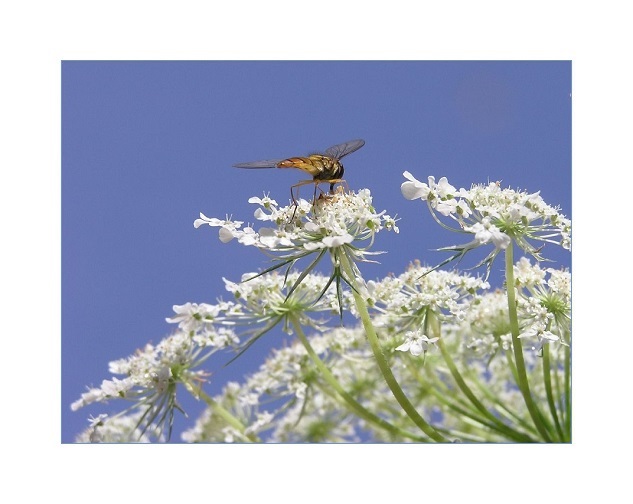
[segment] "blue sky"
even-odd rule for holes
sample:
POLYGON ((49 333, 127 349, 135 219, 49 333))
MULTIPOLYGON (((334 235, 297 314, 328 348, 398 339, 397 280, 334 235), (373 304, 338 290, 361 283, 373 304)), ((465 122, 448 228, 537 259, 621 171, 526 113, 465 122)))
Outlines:
MULTIPOLYGON (((90 385, 99 385, 108 375, 108 362, 129 355, 149 341, 158 342, 174 328, 165 322, 175 303, 210 302, 226 295, 222 277, 238 281, 242 273, 265 267, 267 258, 253 249, 219 242, 216 229, 192 227, 199 213, 253 222, 254 207, 247 198, 267 193, 281 203, 288 200, 290 186, 306 177, 294 170, 239 170, 230 166, 239 162, 304 155, 355 138, 364 138, 366 146, 345 158, 345 177, 351 189, 370 188, 376 209, 399 217, 400 235, 380 234, 376 247, 386 251, 378 265, 363 265, 366 280, 402 271, 413 258, 435 265, 447 256, 431 250, 460 240, 435 224, 421 203, 406 201, 401 195, 402 172, 408 170, 419 179, 446 176, 455 187, 500 180, 502 185, 536 192, 571 218, 571 65, 570 61, 472 62, 361 62, 245 62, 117 62, 63 61, 62 68, 62 442, 72 442, 90 414, 117 411, 116 402, 71 412, 69 405, 90 385)), ((227 380, 237 380, 260 365, 269 348, 282 342, 281 334, 270 334, 227 368, 221 366, 229 357, 209 362, 214 374, 207 391, 214 395, 227 380)), ((543 252, 559 266, 570 266, 571 256, 550 245, 543 252)), ((181 395, 192 420, 202 407, 181 395)), ((192 422, 177 416, 174 439, 192 422)), ((496 264, 492 279, 498 281, 501 264, 496 264)))

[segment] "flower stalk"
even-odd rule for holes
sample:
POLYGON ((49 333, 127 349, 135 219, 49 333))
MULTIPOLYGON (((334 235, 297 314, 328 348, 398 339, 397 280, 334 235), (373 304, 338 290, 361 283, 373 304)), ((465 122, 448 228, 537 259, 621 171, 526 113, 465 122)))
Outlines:
POLYGON ((211 411, 219 416, 231 427, 241 435, 241 439, 245 442, 261 442, 261 439, 256 434, 247 432, 247 428, 243 423, 220 404, 200 389, 198 392, 199 397, 211 408, 211 411))
POLYGON ((309 341, 305 335, 299 322, 296 316, 291 316, 291 321, 294 328, 299 339, 305 348, 316 367, 318 368, 326 382, 338 393, 352 411, 356 413, 359 417, 370 423, 374 424, 392 434, 421 442, 427 441, 426 439, 398 428, 367 410, 347 392, 343 388, 332 374, 328 368, 311 346, 309 341))
POLYGON ((346 254, 339 254, 341 265, 343 270, 351 281, 352 293, 355 303, 356 308, 360 317, 377 364, 383 377, 396 400, 410 419, 428 436, 432 439, 439 442, 449 442, 449 440, 434 429, 417 411, 411 403, 397 381, 384 355, 379 341, 364 300, 360 294, 360 288, 351 264, 346 254))
POLYGON ((516 372, 517 383, 523 397, 530 416, 535 426, 539 433, 546 442, 551 442, 552 438, 543 420, 543 417, 532 397, 527 376, 526 367, 523 352, 522 344, 519 338, 520 331, 519 327, 517 311, 517 304, 515 292, 513 253, 513 248, 512 243, 509 243, 505 250, 505 271, 507 290, 509 319, 511 328, 513 355, 517 373, 516 372))

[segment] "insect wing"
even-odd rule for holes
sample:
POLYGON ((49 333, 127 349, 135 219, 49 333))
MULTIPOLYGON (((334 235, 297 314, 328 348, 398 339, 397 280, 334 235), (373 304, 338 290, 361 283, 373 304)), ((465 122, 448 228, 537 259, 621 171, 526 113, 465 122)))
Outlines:
POLYGON ((233 165, 233 167, 242 168, 252 169, 265 168, 276 168, 278 164, 284 160, 282 159, 274 159, 272 160, 264 160, 251 162, 241 163, 233 165))
POLYGON ((329 148, 325 151, 325 155, 338 160, 351 153, 361 148, 365 143, 365 141, 361 139, 357 139, 344 143, 333 146, 329 148))

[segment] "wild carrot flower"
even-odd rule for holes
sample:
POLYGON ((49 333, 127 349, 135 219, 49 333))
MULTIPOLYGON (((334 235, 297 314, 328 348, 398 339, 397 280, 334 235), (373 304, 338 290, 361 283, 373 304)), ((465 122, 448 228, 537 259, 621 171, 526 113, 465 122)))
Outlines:
MULTIPOLYGON (((101 414, 94 418, 89 418, 90 426, 76 437, 75 442, 80 443, 147 443, 152 442, 152 438, 145 432, 138 428, 142 418, 142 412, 138 412, 128 415, 120 414, 110 417, 105 414, 101 414)), ((159 436, 158 441, 165 441, 164 436, 159 436)), ((154 427, 146 430, 153 431, 158 430, 154 427)))
POLYGON ((354 269, 356 261, 368 261, 368 256, 380 253, 369 251, 376 234, 382 230, 399 231, 395 219, 382 212, 377 213, 372 204, 372 196, 367 188, 356 193, 340 190, 331 195, 322 195, 312 203, 301 199, 283 208, 267 196, 250 198, 248 202, 259 205, 254 215, 257 220, 271 224, 255 230, 252 226, 241 229, 241 221, 222 220, 206 217, 203 213, 193 224, 197 228, 205 224, 214 227, 220 227, 220 239, 225 243, 235 238, 241 245, 254 246, 275 258, 275 264, 259 274, 264 274, 287 265, 289 270, 301 258, 311 258, 312 262, 296 278, 288 292, 289 297, 326 254, 331 258, 332 268, 328 283, 335 282, 340 307, 342 303, 341 282, 350 283, 351 279, 342 272, 341 263, 343 256, 352 263, 354 269))
POLYGON ((527 258, 522 258, 515 266, 516 287, 518 291, 518 312, 521 319, 521 329, 520 338, 537 340, 533 348, 539 352, 546 343, 559 342, 569 345, 571 301, 571 276, 567 270, 543 269, 537 264, 532 265, 527 258))
POLYGON ((374 323, 377 327, 391 328, 392 333, 423 326, 429 313, 441 318, 461 317, 463 308, 460 301, 490 287, 489 283, 483 279, 453 272, 433 270, 432 268, 422 266, 419 261, 413 261, 405 272, 397 276, 390 276, 378 281, 367 281, 370 305, 377 312, 374 323))
POLYGON ((251 226, 241 229, 242 221, 221 220, 207 217, 203 214, 193 224, 197 228, 205 224, 214 227, 219 227, 225 231, 220 237, 224 242, 223 236, 235 238, 242 245, 253 246, 272 253, 305 255, 309 252, 325 249, 331 249, 354 243, 348 249, 357 259, 364 259, 376 233, 383 229, 398 231, 394 218, 389 217, 385 212, 377 213, 372 205, 370 190, 364 189, 357 193, 340 191, 332 195, 321 196, 312 204, 302 199, 285 207, 279 207, 276 201, 266 197, 262 198, 254 197, 249 199, 250 203, 260 205, 253 215, 257 220, 270 223, 273 227, 262 227, 256 232, 251 226), (363 248, 356 245, 369 240, 368 245, 363 248))
MULTIPOLYGON (((569 345, 570 317, 570 292, 569 273, 565 270, 543 269, 537 264, 531 264, 528 258, 523 257, 514 266, 517 294, 517 312, 520 331, 519 338, 538 354, 545 344, 555 342, 569 345)), ((453 332, 459 334, 467 355, 493 357, 501 350, 508 350, 512 348, 511 326, 508 310, 507 294, 499 289, 495 291, 466 300, 466 304, 461 306, 464 316, 453 332)))
POLYGON ((438 213, 456 222, 459 228, 451 228, 457 232, 471 234, 473 239, 468 243, 439 249, 455 252, 453 256, 439 264, 438 267, 463 256, 470 250, 489 243, 494 245, 494 249, 479 265, 486 264, 489 272, 493 259, 513 241, 526 253, 531 255, 538 260, 544 260, 540 253, 543 246, 537 248, 529 241, 537 241, 559 245, 566 249, 570 249, 571 222, 556 208, 545 203, 538 193, 530 193, 508 189, 502 189, 498 183, 490 183, 486 185, 474 185, 468 190, 454 188, 443 176, 437 184, 434 177, 430 176, 427 184, 417 180, 408 172, 404 172, 404 177, 408 180, 400 185, 403 196, 408 199, 420 199, 426 202, 435 220, 444 227, 451 229, 448 225, 440 221, 438 213))
MULTIPOLYGON (((283 347, 273 350, 257 371, 248 376, 243 383, 230 382, 214 400, 255 433, 269 432, 269 441, 276 442, 356 442, 360 440, 360 430, 364 424, 342 406, 336 394, 332 394, 327 383, 316 369, 305 348, 297 339, 283 347)), ((345 328, 339 326, 309 336, 311 347, 327 361, 328 365, 344 387, 368 399, 373 398, 384 384, 374 365, 362 330, 358 328, 345 328)), ((243 434, 230 426, 210 406, 198 420, 194 426, 183 434, 183 440, 190 442, 200 441, 239 442, 244 440, 243 434)), ((384 400, 385 395, 379 394, 378 401, 384 400)))
POLYGON ((501 188, 498 184, 474 185, 468 190, 454 188, 445 177, 423 183, 407 172, 401 188, 405 198, 425 200, 434 219, 443 227, 471 236, 466 244, 443 248, 455 254, 433 269, 415 261, 403 273, 365 282, 356 263, 370 261, 375 234, 383 230, 398 232, 395 219, 374 209, 370 191, 324 193, 312 202, 300 199, 284 207, 268 196, 250 198, 257 226, 229 218, 221 219, 200 215, 193 225, 219 227, 219 241, 254 247, 273 258, 273 265, 263 271, 244 273, 238 281, 223 279, 230 301, 173 305, 174 314, 165 320, 178 326, 176 332, 156 345, 149 344, 130 357, 109 363, 113 377, 88 390, 71 407, 75 410, 92 403, 122 398, 133 405, 115 417, 96 416, 78 440, 88 441, 142 441, 169 436, 175 411, 181 409, 175 397, 179 384, 209 407, 181 439, 190 442, 356 442, 366 438, 384 441, 568 441, 571 428, 570 377, 570 274, 565 270, 544 269, 524 257, 515 263, 512 254, 514 243, 539 262, 544 244, 555 243, 569 249, 571 222, 537 195, 501 188), (277 325, 293 335, 241 383, 229 382, 215 398, 205 394, 201 387, 208 375, 199 366, 215 352, 226 348, 238 349, 238 356, 277 325), (506 286, 491 292, 486 278, 438 270, 443 265, 484 244, 494 248, 482 262, 489 270, 497 254, 504 250, 506 286), (357 317, 359 325, 328 324, 331 315, 343 316, 343 309, 357 317), (329 273, 319 274, 316 269, 322 258, 328 258, 329 273), (302 270, 295 269, 301 259, 308 262, 302 270))
POLYGON ((246 273, 242 275, 241 282, 233 282, 224 278, 225 289, 234 296, 233 307, 225 312, 224 323, 229 322, 238 326, 251 326, 259 324, 265 324, 272 320, 279 319, 286 319, 288 315, 292 314, 297 316, 303 325, 318 328, 321 322, 311 317, 320 314, 325 317, 337 313, 341 310, 335 287, 327 276, 317 273, 302 275, 298 272, 291 272, 284 276, 274 271, 266 274, 246 273), (291 285, 295 287, 291 293, 291 285))
POLYGON ((189 332, 179 331, 164 339, 157 345, 148 344, 130 357, 110 362, 110 373, 123 376, 122 380, 114 377, 110 380, 104 380, 99 388, 91 388, 70 406, 73 411, 95 402, 107 402, 113 399, 126 399, 134 404, 128 409, 137 409, 144 412, 136 426, 143 435, 152 424, 157 424, 158 431, 153 434, 160 436, 166 424, 171 429, 175 410, 182 411, 176 399, 177 385, 184 385, 191 393, 195 392, 206 379, 206 372, 196 369, 212 354, 218 349, 234 342, 235 337, 230 337, 228 330, 223 328, 220 335, 211 327, 193 337, 189 332))

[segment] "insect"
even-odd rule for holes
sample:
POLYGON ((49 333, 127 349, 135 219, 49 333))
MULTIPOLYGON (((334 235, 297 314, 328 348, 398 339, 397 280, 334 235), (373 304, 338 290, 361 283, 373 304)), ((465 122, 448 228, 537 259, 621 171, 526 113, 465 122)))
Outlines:
POLYGON ((330 147, 325 150, 324 154, 313 154, 306 157, 293 157, 285 159, 279 159, 265 160, 235 164, 234 167, 251 169, 268 168, 297 168, 311 175, 314 179, 300 182, 291 187, 291 194, 293 201, 295 201, 293 189, 309 183, 315 183, 315 196, 318 185, 325 182, 330 184, 330 193, 333 194, 335 184, 341 182, 344 172, 344 168, 340 160, 345 156, 361 148, 366 142, 361 139, 357 139, 330 147))

